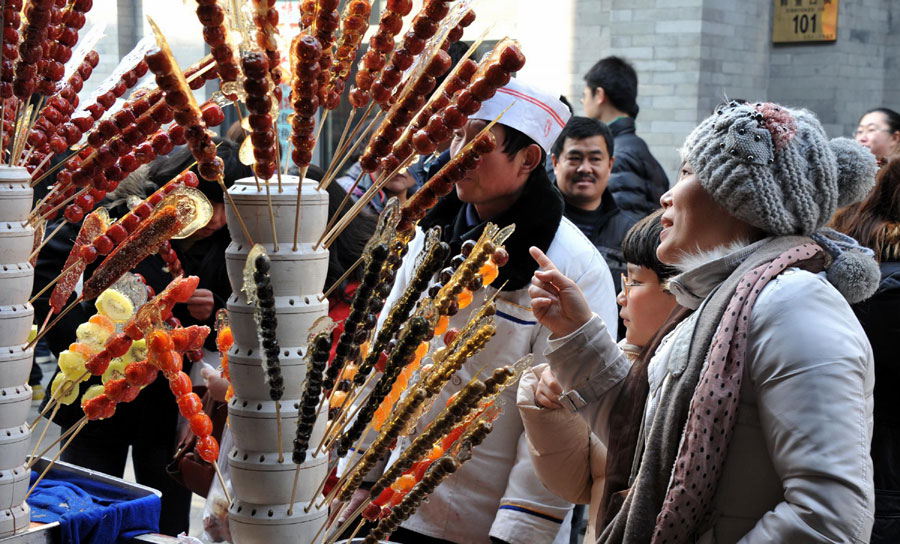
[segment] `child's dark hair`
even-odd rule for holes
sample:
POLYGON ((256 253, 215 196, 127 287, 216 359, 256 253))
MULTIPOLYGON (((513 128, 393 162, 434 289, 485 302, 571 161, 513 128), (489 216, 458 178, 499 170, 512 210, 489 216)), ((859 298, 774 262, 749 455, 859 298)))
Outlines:
POLYGON ((662 228, 660 220, 664 210, 657 210, 635 224, 626 234, 622 243, 622 250, 625 262, 647 268, 655 272, 661 281, 668 279, 677 273, 676 269, 659 261, 656 252, 660 242, 659 238, 662 228))

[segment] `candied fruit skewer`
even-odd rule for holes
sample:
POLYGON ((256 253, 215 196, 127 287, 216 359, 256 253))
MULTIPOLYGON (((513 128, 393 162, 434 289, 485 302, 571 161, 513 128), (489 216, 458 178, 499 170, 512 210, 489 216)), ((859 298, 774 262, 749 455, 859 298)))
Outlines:
MULTIPOLYGON (((409 382, 415 372, 419 369, 422 360, 428 351, 429 345, 426 341, 417 346, 413 360, 403 368, 393 384, 388 394, 382 401, 376 410, 372 420, 372 428, 376 431, 381 432, 389 417, 396 410, 406 409, 404 404, 397 408, 397 403, 400 399, 401 395, 409 388, 409 382)), ((396 417, 403 417, 403 413, 399 412, 396 417)), ((422 393, 427 396, 427 392, 423 390, 422 393)), ((415 410, 421 405, 417 404, 415 410)))
POLYGON ((184 127, 188 147, 197 162, 198 172, 203 179, 217 182, 222 190, 228 203, 236 215, 245 239, 252 244, 252 239, 235 203, 224 182, 224 161, 217 155, 212 133, 203 122, 202 113, 197 105, 196 100, 184 75, 178 66, 163 34, 153 20, 148 19, 156 37, 157 47, 148 52, 145 58, 150 69, 154 74, 160 90, 164 95, 166 102, 175 110, 174 119, 177 124, 184 127))
POLYGON ((327 370, 323 382, 323 388, 327 392, 333 389, 336 380, 346 362, 355 359, 358 353, 358 346, 364 341, 365 329, 363 329, 363 334, 357 335, 358 331, 369 317, 366 311, 370 300, 373 296, 382 267, 388 255, 388 248, 384 244, 380 244, 371 249, 363 278, 354 295, 350 313, 345 321, 343 330, 335 350, 335 356, 327 370))
POLYGON ((397 228, 399 232, 409 233, 413 231, 417 222, 437 203, 438 199, 452 191, 456 183, 464 178, 467 173, 477 167, 482 155, 489 153, 496 147, 496 139, 488 126, 459 152, 411 197, 404 204, 401 208, 401 218, 397 228))
MULTIPOLYGON (((20 35, 19 30, 21 23, 22 0, 5 0, 3 7, 3 15, 2 22, 3 32, 2 36, 3 52, 3 59, 10 62, 2 62, 2 71, 0 71, 0 96, 3 100, 13 97, 14 67, 14 63, 19 56, 18 45, 20 41, 20 35)), ((4 128, 7 135, 12 133, 4 128)), ((4 148, 8 147, 5 142, 4 148)))
MULTIPOLYGON (((290 99, 295 112, 288 117, 291 127, 290 139, 293 149, 290 157, 297 167, 301 186, 311 161, 316 142, 316 114, 319 104, 319 76, 322 48, 318 40, 310 34, 302 32, 291 41, 290 59, 293 70, 290 99)), ((295 212, 292 250, 297 252, 300 236, 300 220, 302 191, 298 189, 295 212)))
POLYGON ((94 298, 118 279, 124 273, 148 256, 158 251, 162 243, 178 233, 188 221, 180 217, 179 211, 175 205, 166 205, 140 224, 136 230, 108 255, 84 284, 84 288, 81 299, 88 300, 94 298))
POLYGON ((426 48, 427 42, 434 37, 443 21, 449 13, 452 0, 425 0, 421 9, 412 20, 410 29, 404 36, 400 48, 393 51, 385 67, 381 70, 379 78, 371 86, 370 90, 372 99, 384 109, 389 108, 393 89, 401 82, 404 72, 412 66, 416 55, 421 54, 426 48))
POLYGON ((271 261, 267 254, 262 250, 262 246, 256 246, 248 259, 248 266, 252 266, 252 280, 255 284, 253 293, 254 317, 264 356, 263 366, 266 372, 265 381, 268 387, 270 399, 277 402, 283 397, 284 389, 284 383, 279 360, 280 348, 277 338, 277 318, 275 310, 275 301, 274 290, 269 272, 271 268, 271 261))
POLYGON ((18 46, 19 53, 17 62, 15 66, 15 74, 13 82, 13 94, 24 103, 27 104, 36 87, 37 66, 43 57, 43 44, 46 40, 48 29, 51 19, 54 0, 29 0, 25 8, 25 16, 26 20, 22 32, 22 39, 18 46))
POLYGON ((323 106, 328 110, 334 110, 338 105, 354 60, 368 26, 369 17, 371 12, 371 5, 370 0, 352 0, 346 4, 341 21, 341 35, 337 44, 327 88, 324 94, 323 106))
POLYGON ((73 247, 68 256, 63 268, 64 272, 51 293, 49 300, 50 311, 48 313, 48 317, 61 311, 75 289, 77 281, 91 261, 90 254, 93 248, 91 244, 95 238, 105 233, 109 224, 108 213, 103 209, 91 213, 85 218, 79 230, 73 247))
POLYGON ((311 163, 313 150, 315 146, 315 117, 319 105, 317 76, 319 71, 322 48, 317 39, 312 35, 301 33, 291 43, 291 59, 293 70, 291 100, 294 112, 290 119, 292 127, 291 139, 294 148, 292 159, 302 173, 311 163))
POLYGON ((275 405, 278 440, 278 458, 281 463, 284 457, 282 447, 282 424, 280 402, 284 392, 284 383, 279 359, 280 347, 277 338, 277 321, 274 291, 270 277, 271 261, 262 245, 255 245, 249 253, 244 268, 244 281, 243 290, 246 295, 247 302, 253 306, 257 333, 264 354, 263 365, 265 372, 265 382, 269 390, 269 395, 275 405))
POLYGON ((82 89, 84 81, 92 74, 94 69, 99 62, 99 55, 94 51, 90 51, 80 65, 69 77, 65 83, 57 86, 55 95, 50 97, 26 137, 26 142, 30 147, 23 162, 30 167, 29 170, 33 175, 37 172, 36 168, 48 154, 65 152, 68 147, 77 144, 80 140, 83 132, 69 122, 79 102, 78 92, 82 89))
POLYGON ((322 391, 322 378, 327 363, 331 345, 331 330, 317 334, 310 343, 306 356, 307 362, 307 373, 300 404, 300 416, 297 427, 292 460, 295 464, 300 465, 305 461, 312 431, 318 415, 317 408, 322 391))
POLYGON ((431 230, 427 235, 426 247, 409 283, 406 289, 391 309, 371 345, 369 353, 364 359, 354 379, 355 386, 362 385, 377 362, 387 356, 384 352, 390 340, 409 317, 421 295, 427 288, 431 277, 441 268, 442 264, 449 255, 450 246, 439 239, 439 234, 438 230, 431 230))
POLYGON ((388 0, 381 14, 378 28, 370 38, 368 50, 359 63, 354 87, 351 91, 349 98, 351 104, 354 109, 358 109, 368 105, 371 100, 370 90, 377 76, 385 66, 389 54, 393 51, 395 46, 394 38, 403 29, 403 18, 412 11, 412 0, 388 0))
MULTIPOLYGON (((452 61, 448 53, 439 48, 425 63, 422 70, 412 75, 401 95, 390 109, 378 128, 373 134, 359 162, 365 172, 375 172, 380 161, 389 155, 395 142, 400 138, 406 127, 425 103, 425 99, 435 88, 437 78, 443 76, 450 68, 452 61)), ((401 166, 401 162, 395 158, 386 167, 383 176, 388 176, 401 166)))
POLYGON ((415 152, 410 140, 414 134, 425 127, 432 115, 442 111, 450 105, 454 95, 461 90, 465 89, 478 69, 478 64, 469 58, 464 56, 456 65, 428 101, 419 111, 414 118, 404 130, 402 135, 392 147, 391 154, 402 162, 415 152))
POLYGON ((199 0, 196 13, 203 28, 203 39, 210 49, 220 80, 220 88, 228 97, 237 98, 233 90, 241 74, 235 57, 236 50, 229 33, 228 27, 225 23, 226 15, 225 10, 220 4, 218 0, 199 0))
POLYGON ((251 131, 249 135, 252 144, 255 161, 253 167, 254 172, 257 177, 268 182, 278 171, 278 155, 276 145, 277 136, 275 132, 272 114, 274 102, 272 92, 275 87, 271 78, 269 62, 265 53, 258 51, 246 51, 241 54, 241 63, 245 77, 243 85, 246 96, 245 101, 249 113, 248 120, 251 131))
POLYGON ((388 468, 370 490, 370 496, 375 498, 398 477, 409 468, 421 457, 427 454, 435 443, 474 411, 478 409, 478 405, 486 390, 485 382, 474 380, 469 383, 455 395, 440 414, 436 416, 400 455, 397 461, 388 468))
POLYGON ((404 367, 414 359, 418 347, 426 338, 431 331, 431 326, 425 318, 417 316, 410 320, 398 339, 397 345, 389 356, 385 371, 371 392, 362 405, 352 426, 341 435, 337 449, 338 457, 345 457, 349 451, 351 445, 362 436, 363 432, 368 426, 377 408, 389 392, 394 382, 404 367))
POLYGON ((274 85, 274 95, 279 102, 281 98, 280 85, 284 79, 280 68, 281 60, 277 39, 278 33, 279 15, 275 5, 277 0, 251 0, 254 12, 253 20, 256 27, 256 33, 255 38, 257 46, 265 53, 268 63, 268 69, 274 85))
POLYGON ((423 501, 427 498, 442 481, 454 473, 465 462, 471 457, 471 450, 481 444, 487 436, 493 429, 493 423, 489 421, 479 421, 461 439, 465 451, 455 456, 444 456, 431 463, 419 481, 403 498, 397 505, 390 509, 390 514, 381 520, 365 539, 365 544, 377 543, 396 530, 402 522, 409 518, 423 501))
MULTIPOLYGON (((151 215, 154 209, 163 199, 167 195, 180 187, 196 187, 198 182, 196 175, 187 170, 173 180, 168 182, 129 211, 121 218, 92 240, 89 245, 82 247, 79 254, 88 264, 92 263, 101 255, 108 255, 132 232, 147 218, 151 215)), ((38 298, 48 289, 57 283, 69 270, 68 266, 63 269, 59 276, 50 282, 39 292, 31 298, 30 303, 38 298)))
POLYGON ((336 32, 340 24, 340 15, 338 11, 339 0, 318 0, 314 28, 314 34, 321 46, 322 52, 320 59, 320 68, 317 78, 318 97, 320 104, 325 104, 328 83, 330 79, 332 59, 332 48, 336 32))
MULTIPOLYGON (((370 498, 375 499, 420 458, 428 454, 434 444, 475 409, 485 389, 484 383, 479 380, 473 380, 455 395, 440 414, 433 419, 428 425, 386 470, 370 489, 370 498)), ((339 502, 347 502, 359 487, 365 474, 369 471, 377 460, 363 455, 345 475, 341 483, 335 486, 333 493, 339 502)), ((332 498, 326 496, 326 501, 332 498)))
POLYGON ((491 98, 499 88, 507 84, 513 73, 521 70, 525 63, 525 57, 516 43, 511 40, 503 40, 496 46, 491 55, 483 60, 471 82, 466 88, 455 95, 451 104, 441 112, 434 113, 429 119, 425 127, 416 132, 411 141, 417 153, 426 155, 434 152, 441 138, 464 126, 470 115, 474 115, 481 107, 482 102, 491 98))

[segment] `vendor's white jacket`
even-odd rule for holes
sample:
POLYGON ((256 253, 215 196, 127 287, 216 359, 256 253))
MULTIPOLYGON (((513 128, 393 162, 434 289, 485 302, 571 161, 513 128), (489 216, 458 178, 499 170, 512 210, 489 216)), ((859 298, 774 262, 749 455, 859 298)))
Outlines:
MULTIPOLYGON (((503 411, 486 440, 474 450, 473 458, 437 488, 431 496, 403 526, 409 530, 458 543, 473 544, 489 543, 491 536, 513 544, 537 544, 553 542, 559 532, 564 539, 569 527, 562 523, 573 505, 549 492, 535 475, 520 417, 516 408, 516 385, 505 389, 503 411)), ((534 353, 536 365, 542 361, 550 332, 537 323, 531 311, 527 287, 516 291, 501 293, 497 300, 496 335, 478 355, 469 360, 440 393, 428 415, 420 419, 419 432, 441 410, 450 396, 480 370, 484 379, 495 368, 514 363, 526 354, 534 353)), ((563 218, 546 253, 563 273, 578 283, 594 311, 606 321, 616 323, 615 292, 610 272, 602 257, 582 233, 567 218, 563 218)), ((409 283, 415 267, 415 259, 423 248, 424 236, 418 232, 398 273, 397 280, 384 308, 390 308, 409 283)), ((450 328, 463 328, 469 317, 495 289, 487 288, 476 293, 474 302, 451 319, 450 328)), ((409 443, 401 441, 396 451, 409 443)))

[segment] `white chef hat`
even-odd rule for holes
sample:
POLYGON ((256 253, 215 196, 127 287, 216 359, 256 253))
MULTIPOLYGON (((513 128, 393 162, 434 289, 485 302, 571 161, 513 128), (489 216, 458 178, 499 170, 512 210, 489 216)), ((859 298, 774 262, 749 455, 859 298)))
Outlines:
POLYGON ((513 79, 505 86, 499 89, 491 99, 483 102, 479 111, 469 118, 492 121, 502 114, 499 123, 518 130, 531 138, 549 154, 551 147, 571 116, 570 111, 559 99, 542 91, 513 79))

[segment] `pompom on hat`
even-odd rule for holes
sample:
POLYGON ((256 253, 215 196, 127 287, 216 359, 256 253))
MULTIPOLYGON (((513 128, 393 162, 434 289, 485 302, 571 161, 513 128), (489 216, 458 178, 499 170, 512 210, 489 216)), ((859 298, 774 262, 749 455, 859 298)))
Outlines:
POLYGON ((787 108, 773 103, 740 103, 733 101, 720 107, 688 136, 682 150, 682 158, 692 166, 699 181, 717 202, 738 218, 772 235, 810 235, 827 223, 838 208, 861 200, 874 186, 877 164, 875 158, 867 148, 847 138, 828 139, 818 119, 808 110, 787 108))
POLYGON ((838 208, 861 201, 874 186, 877 167, 876 159, 867 148, 848 138, 828 139, 818 119, 808 110, 787 108, 773 103, 741 103, 733 101, 720 107, 688 136, 682 150, 682 158, 693 168, 698 181, 713 198, 731 214, 771 235, 803 235, 812 237, 832 258, 827 275, 830 282, 852 303, 860 302, 872 295, 879 285, 880 271, 871 251, 860 246, 854 239, 824 228, 838 208))

